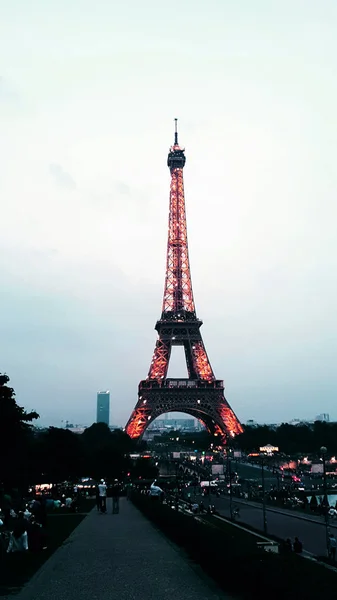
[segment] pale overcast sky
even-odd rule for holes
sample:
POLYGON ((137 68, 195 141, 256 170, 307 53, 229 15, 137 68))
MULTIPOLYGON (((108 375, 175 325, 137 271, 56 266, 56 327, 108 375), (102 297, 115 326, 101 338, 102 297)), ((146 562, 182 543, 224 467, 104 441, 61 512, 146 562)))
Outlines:
MULTIPOLYGON (((186 148, 185 185, 192 278, 198 316, 205 322, 201 332, 216 376, 225 381, 227 398, 240 419, 274 422, 326 412, 337 420, 337 308, 336 168, 337 146, 337 0, 169 0, 95 0, 3 0, 0 4, 0 184, 1 221, 0 254, 0 371, 8 373, 20 404, 38 411, 44 424, 61 425, 61 420, 90 424, 95 418, 96 391, 111 389, 111 422, 124 425, 137 399, 137 383, 146 377, 156 339, 155 322, 160 315, 164 281, 169 189, 168 150, 173 138, 173 118, 179 117, 180 141, 186 148)), ((183 376, 187 371, 178 348, 170 369, 171 376, 183 376)))

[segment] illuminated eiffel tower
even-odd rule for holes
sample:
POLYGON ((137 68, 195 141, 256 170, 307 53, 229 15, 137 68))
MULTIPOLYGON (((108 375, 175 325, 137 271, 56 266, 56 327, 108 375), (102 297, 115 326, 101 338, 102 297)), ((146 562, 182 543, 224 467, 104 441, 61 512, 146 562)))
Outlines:
POLYGON ((202 321, 197 318, 195 309, 190 270, 188 249, 183 174, 186 159, 183 148, 179 147, 176 118, 174 144, 170 149, 167 162, 171 175, 169 223, 165 285, 161 317, 157 322, 155 328, 159 332, 147 379, 140 382, 137 403, 126 426, 126 431, 131 438, 140 438, 150 423, 161 414, 173 411, 187 413, 202 422, 211 433, 218 436, 224 444, 227 438, 242 433, 242 426, 225 398, 223 381, 215 378, 200 332, 202 321), (171 349, 173 345, 179 345, 184 347, 188 373, 188 379, 167 378, 171 349))

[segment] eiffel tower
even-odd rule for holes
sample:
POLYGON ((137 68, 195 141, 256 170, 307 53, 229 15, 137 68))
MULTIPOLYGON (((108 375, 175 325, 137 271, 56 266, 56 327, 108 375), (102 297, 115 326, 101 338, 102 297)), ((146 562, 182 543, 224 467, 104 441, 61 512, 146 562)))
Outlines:
POLYGON ((229 436, 233 437, 242 432, 241 424, 225 398, 223 381, 215 378, 200 332, 202 321, 197 319, 193 294, 189 261, 183 175, 183 169, 186 161, 185 150, 178 145, 177 119, 175 119, 174 145, 170 148, 167 162, 171 175, 169 223, 165 285, 161 316, 155 326, 158 336, 147 379, 140 382, 138 392, 138 401, 126 426, 126 431, 131 438, 140 438, 146 429, 153 420, 164 413, 171 412, 181 412, 189 414, 202 422, 210 433, 219 437, 219 443, 226 443, 229 436), (171 350, 173 345, 183 346, 187 363, 188 379, 167 378, 171 350))

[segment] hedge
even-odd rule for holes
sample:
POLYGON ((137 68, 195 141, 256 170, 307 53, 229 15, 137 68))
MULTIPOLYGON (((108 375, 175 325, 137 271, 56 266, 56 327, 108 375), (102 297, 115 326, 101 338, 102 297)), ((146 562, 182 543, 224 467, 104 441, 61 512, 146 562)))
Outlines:
POLYGON ((283 555, 265 552, 257 546, 258 537, 223 521, 219 522, 215 517, 209 517, 202 522, 187 514, 173 509, 145 495, 134 491, 131 498, 136 507, 169 538, 186 551, 190 558, 201 567, 226 592, 248 600, 256 599, 267 600, 280 598, 291 600, 302 598, 306 600, 316 600, 321 597, 336 597, 337 583, 337 573, 318 564, 292 553, 283 555))

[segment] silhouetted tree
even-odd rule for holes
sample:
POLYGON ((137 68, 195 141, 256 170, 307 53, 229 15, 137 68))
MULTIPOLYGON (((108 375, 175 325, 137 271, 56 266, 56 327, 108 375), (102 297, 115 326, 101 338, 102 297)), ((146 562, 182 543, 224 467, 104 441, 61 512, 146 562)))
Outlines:
POLYGON ((85 458, 85 463, 87 466, 87 473, 97 479, 104 477, 109 479, 120 478, 126 474, 131 468, 131 461, 127 456, 135 447, 135 442, 131 440, 125 432, 118 430, 112 432, 106 424, 102 423, 96 423, 85 430, 81 436, 84 447, 85 458))
POLYGON ((329 454, 333 455, 337 453, 337 423, 328 423, 319 421, 312 424, 308 424, 292 425, 287 423, 283 423, 277 427, 265 425, 253 426, 244 426, 244 432, 235 438, 234 442, 235 446, 249 452, 256 451, 262 445, 269 443, 279 447, 281 452, 291 455, 299 453, 304 454, 319 454, 319 450, 322 445, 327 446, 329 454))
POLYGON ((39 471, 37 475, 36 483, 45 482, 57 483, 66 480, 72 481, 85 474, 83 471, 85 468, 85 458, 83 448, 81 441, 81 436, 66 429, 51 427, 46 431, 40 432, 35 439, 34 452, 35 464, 39 471))
POLYGON ((35 411, 27 412, 16 403, 14 389, 8 386, 9 378, 6 374, 0 374, 0 452, 1 462, 0 479, 5 487, 15 485, 20 487, 25 484, 26 476, 25 477, 27 454, 32 435, 32 422, 40 416, 35 411))

